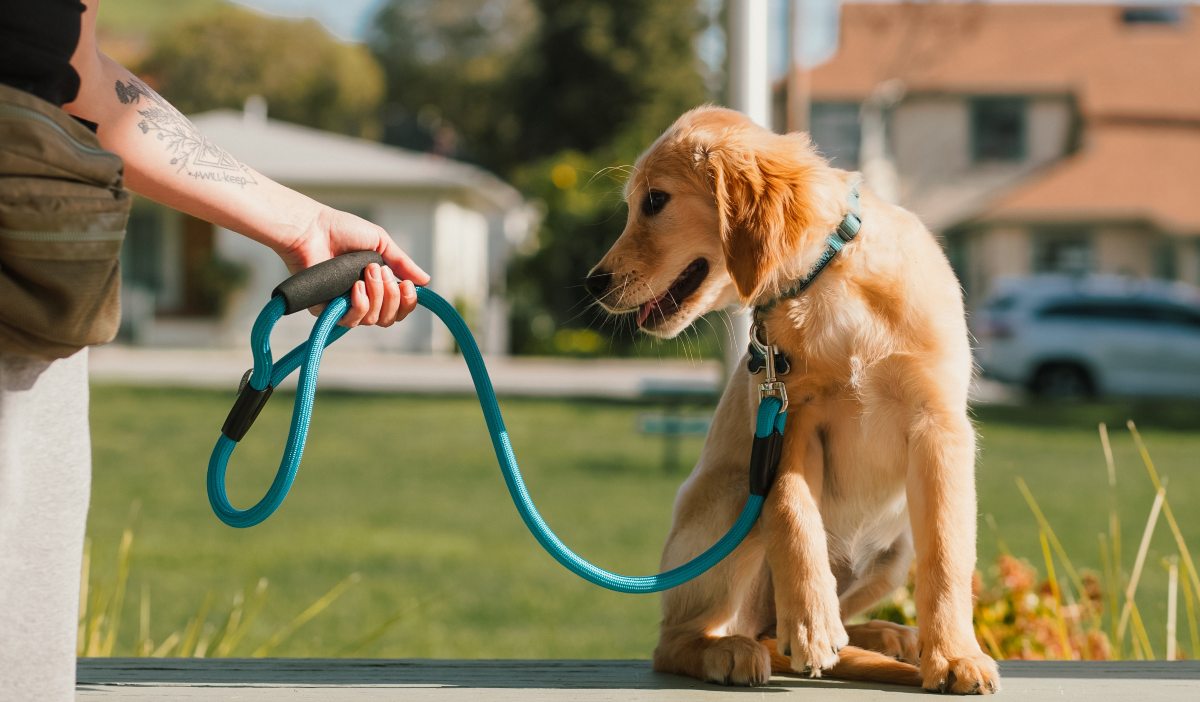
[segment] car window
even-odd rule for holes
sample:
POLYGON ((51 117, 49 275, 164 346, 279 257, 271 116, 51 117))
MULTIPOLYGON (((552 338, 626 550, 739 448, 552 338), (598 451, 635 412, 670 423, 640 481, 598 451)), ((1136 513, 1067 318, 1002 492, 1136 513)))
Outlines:
POLYGON ((1168 325, 1200 330, 1200 310, 1179 304, 1124 298, 1094 298, 1090 299, 1062 299, 1049 302, 1040 309, 1037 316, 1042 319, 1168 325))
POLYGON ((1200 330, 1200 310, 1193 309, 1180 305, 1164 305, 1159 308, 1158 313, 1162 321, 1169 324, 1185 327, 1195 330, 1200 330))
POLYGON ((1158 305, 1127 299, 1078 299, 1051 302, 1042 308, 1038 316, 1044 319, 1080 320, 1135 323, 1155 323, 1165 321, 1158 305))

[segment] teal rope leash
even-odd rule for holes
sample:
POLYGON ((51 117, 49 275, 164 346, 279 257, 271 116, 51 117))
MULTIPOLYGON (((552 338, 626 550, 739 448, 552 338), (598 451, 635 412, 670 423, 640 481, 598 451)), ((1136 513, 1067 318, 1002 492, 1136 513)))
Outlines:
MULTIPOLYGON (((256 525, 271 515, 284 501, 297 474, 309 428, 319 368, 324 349, 348 331, 336 323, 349 307, 348 294, 334 298, 320 315, 308 339, 274 363, 269 338, 272 328, 285 315, 321 301, 309 291, 292 298, 284 283, 257 318, 250 337, 255 366, 248 372, 208 463, 207 484, 208 498, 216 516, 229 526, 243 528, 256 525), (298 368, 300 372, 289 434, 277 474, 262 500, 242 511, 230 505, 225 486, 228 460, 277 385, 298 368)), ((417 288, 419 304, 432 311, 447 327, 459 345, 470 372, 498 462, 507 487, 520 516, 537 541, 556 561, 585 580, 617 592, 648 593, 673 588, 702 574, 722 560, 743 541, 759 517, 779 460, 786 417, 781 398, 765 396, 758 407, 751 463, 750 494, 744 508, 728 532, 711 547, 685 564, 659 574, 646 576, 625 576, 600 568, 577 555, 556 536, 538 512, 524 483, 483 358, 467 325, 451 304, 428 288, 417 288)), ((294 276, 289 283, 321 267, 317 266, 294 276)), ((327 262, 333 264, 356 253, 327 262)))

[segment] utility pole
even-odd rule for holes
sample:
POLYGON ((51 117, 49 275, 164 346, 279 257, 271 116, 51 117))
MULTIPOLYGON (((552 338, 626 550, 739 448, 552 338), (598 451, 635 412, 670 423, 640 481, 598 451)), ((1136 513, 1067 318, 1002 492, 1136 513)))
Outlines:
POLYGON ((771 102, 768 57, 769 28, 768 13, 768 2, 764 0, 730 0, 729 11, 729 90, 732 106, 763 127, 771 128, 771 102))
POLYGON ((805 53, 804 49, 805 25, 806 17, 800 3, 804 0, 794 0, 789 4, 790 24, 789 36, 790 40, 788 68, 786 79, 786 132, 809 131, 810 103, 810 69, 804 62, 805 53))
MULTIPOLYGON (((767 0, 730 0, 728 38, 729 76, 729 91, 731 106, 765 128, 771 129, 771 95, 768 56, 769 25, 767 0)), ((749 342, 750 317, 747 311, 729 313, 732 331, 726 340, 725 357, 727 375, 734 372, 749 342)))
POLYGON ((860 113, 861 130, 860 141, 860 169, 867 184, 878 197, 887 202, 898 203, 900 198, 898 173, 890 155, 887 140, 887 113, 904 98, 905 86, 901 80, 893 78, 877 84, 862 105, 860 113))

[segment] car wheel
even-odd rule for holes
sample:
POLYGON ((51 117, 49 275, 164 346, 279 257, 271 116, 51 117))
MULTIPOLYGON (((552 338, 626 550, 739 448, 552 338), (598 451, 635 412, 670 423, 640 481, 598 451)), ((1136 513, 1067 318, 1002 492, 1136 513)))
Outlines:
POLYGON ((1052 363, 1041 366, 1035 374, 1031 384, 1031 389, 1036 396, 1043 399, 1063 401, 1078 401, 1090 398, 1094 395, 1095 389, 1091 376, 1085 368, 1075 363, 1052 363))

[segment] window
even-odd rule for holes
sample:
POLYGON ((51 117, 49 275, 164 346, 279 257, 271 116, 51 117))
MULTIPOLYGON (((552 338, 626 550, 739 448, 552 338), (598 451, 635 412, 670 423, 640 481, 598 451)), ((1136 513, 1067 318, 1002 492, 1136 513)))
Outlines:
POLYGON ((1182 8, 1177 6, 1139 6, 1122 8, 1122 20, 1127 25, 1177 25, 1182 24, 1184 14, 1182 8))
POLYGON ((836 167, 850 169, 859 167, 860 152, 861 128, 859 118, 859 106, 855 103, 819 103, 812 103, 810 117, 810 134, 821 153, 830 159, 836 167))
POLYGON ((1169 241, 1160 243, 1155 249, 1154 254, 1154 264, 1156 277, 1166 280, 1173 280, 1178 278, 1178 257, 1176 254, 1176 243, 1169 241))
POLYGON ((1189 328, 1194 331, 1200 331, 1200 310, 1192 308, 1176 305, 1163 306, 1158 309, 1158 315, 1160 319, 1166 323, 1176 326, 1189 328))
POLYGON ((1091 268, 1091 247, 1090 238, 1085 235, 1052 235, 1035 238, 1035 251, 1034 270, 1038 273, 1058 273, 1079 274, 1088 272, 1091 268))
POLYGON ((1023 160, 1026 152, 1027 110, 1026 99, 1017 97, 981 97, 971 99, 970 108, 972 155, 974 162, 1007 162, 1023 160))
POLYGON ((1153 307, 1144 303, 1122 299, 1094 299, 1061 301, 1048 304, 1039 314, 1040 318, 1135 322, 1152 322, 1157 320, 1153 307))
POLYGON ((121 263, 123 283, 127 286, 141 288, 153 293, 159 293, 163 287, 162 267, 164 226, 163 209, 157 206, 139 202, 132 207, 128 221, 126 236, 121 249, 121 263))

